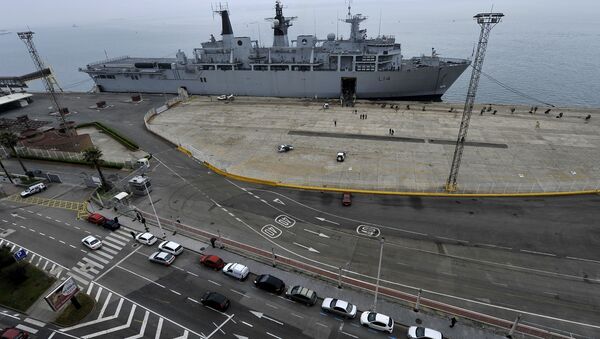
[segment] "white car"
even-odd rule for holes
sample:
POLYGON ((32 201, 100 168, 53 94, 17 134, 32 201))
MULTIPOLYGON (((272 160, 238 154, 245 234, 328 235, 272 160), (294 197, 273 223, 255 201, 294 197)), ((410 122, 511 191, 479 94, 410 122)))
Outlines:
POLYGON ((156 263, 162 264, 168 266, 172 264, 175 259, 175 255, 165 252, 156 252, 149 256, 149 260, 156 263))
POLYGON ((82 244, 83 244, 87 247, 93 250, 100 248, 102 246, 102 242, 93 236, 89 235, 91 236, 86 236, 86 237, 82 239, 82 244))
POLYGON ((166 252, 172 254, 176 256, 181 254, 183 252, 183 248, 182 245, 172 241, 162 241, 158 246, 158 247, 161 251, 166 252))
POLYGON ((323 311, 334 313, 347 318, 355 318, 357 312, 357 308, 356 306, 345 301, 333 298, 328 297, 323 300, 321 307, 323 311))
POLYGON ((337 162, 343 162, 345 160, 346 156, 346 152, 338 152, 336 158, 337 162))
POLYGON ((443 338, 442 334, 438 331, 431 329, 423 327, 411 326, 408 330, 407 336, 411 339, 443 339, 443 338))
POLYGON ((47 186, 43 183, 39 183, 29 187, 25 190, 20 193, 20 196, 24 198, 47 189, 47 186))
POLYGON ((278 152, 282 153, 283 152, 287 152, 294 149, 295 148, 291 145, 287 144, 283 144, 278 146, 278 152))
POLYGON ((222 272, 227 275, 228 275, 240 280, 244 280, 248 277, 249 271, 248 267, 244 265, 236 263, 228 263, 223 267, 222 272))
POLYGON ((369 311, 366 311, 361 314, 360 321, 361 325, 366 326, 372 328, 376 330, 385 331, 389 332, 391 335, 392 331, 393 333, 394 323, 393 319, 388 316, 382 314, 369 311))
POLYGON ((157 238, 152 234, 148 232, 144 232, 146 233, 141 233, 136 235, 136 240, 140 243, 147 245, 153 245, 157 240, 157 238))

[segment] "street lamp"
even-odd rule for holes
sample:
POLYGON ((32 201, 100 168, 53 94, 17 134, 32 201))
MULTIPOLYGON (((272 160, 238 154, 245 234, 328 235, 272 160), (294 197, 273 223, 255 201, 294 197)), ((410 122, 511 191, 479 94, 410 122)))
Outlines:
POLYGON ((374 298, 374 302, 371 310, 375 312, 377 304, 378 293, 380 282, 380 277, 382 260, 383 248, 385 242, 385 238, 381 236, 380 241, 380 252, 378 268, 376 285, 374 298))
POLYGON ((163 239, 167 238, 166 237, 166 234, 163 229, 156 211, 150 194, 148 188, 147 181, 143 183, 152 208, 156 218, 158 226, 159 226, 160 230, 163 235, 163 239))

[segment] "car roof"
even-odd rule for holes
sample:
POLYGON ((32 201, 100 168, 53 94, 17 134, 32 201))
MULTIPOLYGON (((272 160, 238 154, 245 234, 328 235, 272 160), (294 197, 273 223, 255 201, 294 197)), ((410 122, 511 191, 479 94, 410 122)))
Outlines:
POLYGON ((209 300, 214 301, 220 303, 226 301, 227 299, 225 296, 217 292, 207 292, 208 295, 205 298, 205 300, 209 300))
POLYGON ((376 313, 375 321, 381 322, 387 324, 389 321, 390 317, 386 315, 378 313, 376 313))
POLYGON ((87 235, 89 236, 86 236, 83 240, 91 241, 95 239, 98 240, 97 238, 91 235, 87 235))
POLYGON ((302 286, 298 285, 292 288, 292 292, 296 294, 305 295, 303 296, 311 297, 315 292, 312 290, 302 286))
POLYGON ((156 258, 157 257, 165 259, 170 256, 170 254, 166 252, 159 252, 156 254, 156 258))
POLYGON ((175 249, 176 248, 180 246, 181 245, 177 243, 172 241, 166 241, 161 244, 163 247, 167 247, 175 249))
POLYGON ((348 307, 349 303, 343 300, 341 300, 337 299, 334 305, 334 307, 339 307, 345 309, 348 307))
POLYGON ((203 258, 204 260, 215 261, 215 262, 219 260, 221 260, 221 258, 215 255, 204 255, 203 258))
POLYGON ((151 238, 154 236, 151 233, 147 232, 144 233, 139 236, 142 238, 151 238))

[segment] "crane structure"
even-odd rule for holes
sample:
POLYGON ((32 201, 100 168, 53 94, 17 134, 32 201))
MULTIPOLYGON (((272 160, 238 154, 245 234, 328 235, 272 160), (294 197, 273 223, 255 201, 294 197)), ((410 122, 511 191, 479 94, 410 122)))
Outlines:
POLYGON ((491 29, 501 21, 504 14, 488 12, 489 13, 479 13, 473 17, 481 28, 480 35, 474 60, 472 66, 472 72, 465 102, 460 126, 455 148, 449 176, 445 186, 446 192, 455 192, 457 189, 457 179, 468 130, 482 68, 491 29))
MULTIPOLYGON (((66 108, 61 107, 58 98, 58 92, 63 92, 52 72, 49 72, 45 72, 42 78, 47 91, 50 95, 54 104, 63 127, 67 135, 71 135, 74 133, 67 123, 65 118, 66 108)), ((24 42, 33 61, 38 71, 43 72, 47 70, 33 42, 33 36, 34 32, 30 31, 16 33, 18 37, 24 42)))

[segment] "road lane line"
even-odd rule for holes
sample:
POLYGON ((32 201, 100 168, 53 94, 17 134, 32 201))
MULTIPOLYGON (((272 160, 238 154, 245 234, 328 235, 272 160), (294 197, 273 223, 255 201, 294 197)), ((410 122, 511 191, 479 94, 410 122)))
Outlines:
MULTIPOLYGON (((76 226, 73 227, 79 230, 82 229, 80 227, 76 226)), ((65 224, 66 224, 66 223, 65 222, 65 224)))
POLYGON ((37 231, 31 228, 29 228, 30 231, 35 233, 37 231))
POLYGON ((86 335, 81 338, 85 339, 88 339, 114 332, 124 329, 129 328, 133 319, 133 316, 135 312, 137 305, 133 304, 126 324, 119 326, 113 327, 109 329, 100 331, 90 334, 86 335))
POLYGON ((184 271, 186 271, 184 269, 174 265, 171 265, 171 267, 172 267, 179 270, 184 271))
POLYGON ((39 327, 43 327, 47 324, 46 323, 33 319, 29 318, 25 318, 24 321, 24 322, 35 325, 35 326, 39 327))
MULTIPOLYGON (((165 286, 158 283, 150 279, 135 272, 120 266, 115 266, 120 269, 128 272, 141 278, 145 280, 162 288, 165 288, 165 286)), ((98 280, 97 278, 96 280, 98 280)))
POLYGON ((213 281, 209 279, 208 280, 209 282, 218 286, 222 286, 220 283, 213 281))
MULTIPOLYGON (((94 284, 95 283, 90 283, 88 286, 88 288, 86 294, 90 295, 92 288, 93 290, 94 284)), ((98 301, 97 299, 96 301, 98 301)))
POLYGON ((341 333, 354 338, 359 338, 358 336, 348 333, 344 331, 341 331, 341 333))
POLYGON ((569 259, 583 261, 589 262, 596 263, 600 264, 600 261, 596 260, 582 258, 576 257, 572 257, 568 256, 565 258, 569 259))
POLYGON ((42 236, 46 236, 46 234, 41 232, 37 232, 42 236))
POLYGON ((196 277, 200 276, 199 275, 189 271, 186 271, 187 273, 196 277))
POLYGON ((192 298, 188 297, 187 298, 187 299, 195 303, 199 304, 200 302, 192 298))
POLYGON ((47 265, 48 267, 49 261, 46 260, 44 265, 42 269, 45 270, 46 270, 47 265))
POLYGON ((240 295, 245 296, 243 297, 247 297, 249 298, 249 296, 248 296, 244 293, 241 292, 234 289, 231 289, 229 290, 240 295))
POLYGON ((155 339, 160 339, 160 336, 162 328, 163 323, 163 319, 164 318, 160 317, 157 325, 156 336, 155 334, 155 339))
POLYGON ((141 247, 138 247, 130 253, 114 265, 112 266, 95 279, 94 281, 98 281, 99 280, 105 275, 111 271, 112 269, 116 267, 127 259, 132 255, 138 251, 141 247))
POLYGON ((171 292, 177 295, 181 295, 181 293, 176 291, 172 289, 170 289, 171 292))
POLYGON ((24 331, 28 332, 32 334, 36 334, 38 331, 37 329, 21 324, 16 325, 18 326, 14 326, 17 328, 24 331))
POLYGON ((55 240, 56 240, 53 236, 49 236, 50 239, 55 240))
POLYGON ((225 335, 226 333, 219 327, 221 326, 218 326, 214 321, 213 324, 216 328, 217 326, 217 329, 225 335))
MULTIPOLYGON (((96 302, 98 302, 101 294, 103 290, 103 288, 101 287, 99 287, 95 297, 96 302)), ((93 284, 90 284, 90 286, 93 286, 93 284)), ((88 293, 89 295, 89 292, 88 293)))
POLYGON ((142 324, 140 330, 140 332, 136 335, 125 338, 126 339, 138 339, 143 337, 145 332, 145 330, 150 312, 149 311, 145 311, 144 320, 143 318, 142 324))
POLYGON ((280 337, 275 335, 268 332, 265 333, 270 336, 278 339, 283 339, 280 337))
POLYGON ((59 240, 60 243, 65 244, 66 244, 63 240, 59 240))
POLYGON ((304 317, 300 315, 296 314, 292 312, 291 315, 292 313, 292 317, 293 316, 303 319, 304 317))
POLYGON ((272 308, 277 309, 278 309, 278 307, 267 302, 265 302, 266 305, 272 308))
POLYGON ((71 244, 69 244, 69 246, 75 249, 77 248, 77 247, 71 244))
POLYGON ((557 255, 555 254, 543 252, 535 251, 528 250, 522 249, 519 251, 532 254, 536 254, 540 255, 549 256, 555 257, 557 255))
POLYGON ((328 328, 328 326, 319 322, 316 322, 317 325, 322 326, 328 328))
MULTIPOLYGON (((104 302, 100 313, 98 318, 96 319, 101 319, 106 309, 113 294, 110 291, 106 298, 104 302)), ((100 285, 99 287, 101 287, 100 285)))
POLYGON ((253 327, 253 325, 244 321, 242 321, 240 322, 250 327, 253 327))

